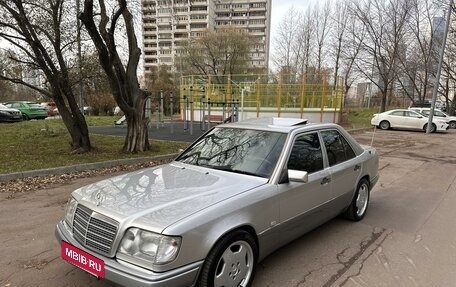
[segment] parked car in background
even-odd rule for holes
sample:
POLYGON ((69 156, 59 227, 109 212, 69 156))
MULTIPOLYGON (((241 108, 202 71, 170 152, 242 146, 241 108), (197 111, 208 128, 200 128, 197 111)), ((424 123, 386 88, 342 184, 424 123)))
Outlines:
POLYGON ((366 215, 371 191, 378 179, 378 154, 374 148, 360 145, 341 127, 335 124, 310 124, 304 119, 261 118, 215 126, 190 146, 171 163, 118 176, 75 190, 69 198, 64 217, 56 226, 55 234, 61 246, 61 254, 64 259, 87 272, 125 286, 217 286, 234 287, 251 285, 257 262, 278 248, 340 214, 354 221, 359 221, 366 215))
POLYGON ((59 113, 56 104, 53 102, 42 102, 41 105, 47 110, 48 116, 55 116, 59 115, 59 113))
POLYGON ((0 104, 0 122, 15 122, 22 121, 22 114, 19 110, 11 108, 8 107, 2 104, 0 104))
MULTIPOLYGON (((449 128, 454 129, 456 129, 456 116, 451 116, 439 109, 434 109, 434 114, 433 116, 448 122, 449 126, 449 128)), ((409 108, 409 109, 420 113, 428 117, 430 113, 430 108, 423 108, 411 107, 413 108, 409 108)))
POLYGON ((45 119, 48 115, 47 111, 46 110, 43 106, 38 103, 27 101, 10 101, 12 102, 7 102, 6 101, 5 106, 16 109, 20 110, 22 114, 24 120, 37 119, 45 119))
POLYGON ((414 102, 409 106, 412 107, 429 107, 427 108, 431 107, 431 101, 429 100, 425 100, 421 101, 414 102))
MULTIPOLYGON (((438 109, 434 109, 434 117, 436 117, 445 121, 447 121, 450 129, 456 129, 456 118, 455 116, 451 116, 442 111, 438 109)), ((431 111, 431 109, 430 108, 409 108, 409 109, 424 115, 428 118, 431 111)))
MULTIPOLYGON (((382 113, 374 114, 372 119, 371 124, 385 130, 392 128, 397 129, 407 129, 422 130, 426 132, 429 118, 413 110, 407 109, 396 109, 388 111, 382 113)), ((448 123, 446 120, 442 120, 438 118, 434 118, 430 130, 431 132, 440 131, 444 131, 448 129, 448 123)))

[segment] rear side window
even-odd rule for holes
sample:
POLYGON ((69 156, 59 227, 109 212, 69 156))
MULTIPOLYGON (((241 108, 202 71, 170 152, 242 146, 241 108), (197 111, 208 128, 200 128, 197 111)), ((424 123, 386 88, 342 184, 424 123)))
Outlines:
POLYGON ((410 117, 417 118, 421 116, 421 115, 416 112, 412 111, 406 111, 405 114, 405 116, 410 117))
POLYGON ((312 173, 323 169, 323 160, 322 151, 319 138, 317 133, 312 133, 310 134, 299 135, 296 139, 293 146, 288 163, 287 168, 294 170, 305 171, 309 173, 312 173))
POLYGON ((336 130, 329 130, 321 132, 327 153, 329 164, 331 166, 338 164, 353 158, 356 156, 353 150, 344 137, 336 130))

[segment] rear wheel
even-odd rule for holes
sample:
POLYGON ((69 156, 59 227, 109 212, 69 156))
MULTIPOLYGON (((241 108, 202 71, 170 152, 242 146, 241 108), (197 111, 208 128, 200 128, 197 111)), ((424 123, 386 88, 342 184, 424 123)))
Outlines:
POLYGON ((204 263, 197 287, 246 287, 250 286, 253 280, 258 253, 257 245, 255 240, 251 234, 243 230, 237 230, 222 238, 211 250, 204 263))
POLYGON ((345 217, 351 220, 356 221, 360 221, 365 215, 367 211, 368 206, 370 197, 370 186, 368 181, 364 177, 358 184, 356 192, 352 201, 345 213, 345 217))
POLYGON ((388 130, 390 127, 390 123, 388 121, 384 120, 385 121, 381 121, 379 125, 380 128, 384 130, 388 130))
POLYGON ((451 121, 449 124, 449 128, 454 129, 456 129, 456 121, 451 121))

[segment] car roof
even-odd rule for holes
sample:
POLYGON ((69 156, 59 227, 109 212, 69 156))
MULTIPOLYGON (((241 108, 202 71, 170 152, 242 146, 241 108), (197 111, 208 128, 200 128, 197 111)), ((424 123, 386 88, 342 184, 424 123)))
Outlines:
POLYGON ((33 103, 34 104, 38 102, 28 101, 24 101, 26 100, 20 101, 20 100, 18 101, 8 101, 5 103, 22 103, 31 104, 33 103))
POLYGON ((336 124, 326 123, 309 123, 308 119, 291 118, 265 117, 260 118, 254 118, 232 123, 229 123, 218 126, 221 127, 226 127, 239 128, 271 131, 287 133, 305 127, 311 130, 319 127, 322 128, 336 127, 336 124))

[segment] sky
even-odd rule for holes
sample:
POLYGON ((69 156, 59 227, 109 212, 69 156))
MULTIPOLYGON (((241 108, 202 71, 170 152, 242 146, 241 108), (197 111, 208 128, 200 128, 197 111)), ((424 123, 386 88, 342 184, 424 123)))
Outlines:
POLYGON ((320 0, 272 0, 271 17, 270 51, 269 68, 273 68, 272 57, 271 57, 274 52, 274 42, 275 36, 277 32, 279 24, 286 15, 286 11, 287 13, 292 6, 296 11, 300 11, 304 12, 309 5, 311 7, 320 0))
POLYGON ((277 28, 279 24, 282 20, 285 15, 286 17, 286 12, 292 7, 298 11, 305 11, 306 7, 310 5, 312 6, 320 0, 272 0, 271 19, 271 39, 275 35, 277 28))

